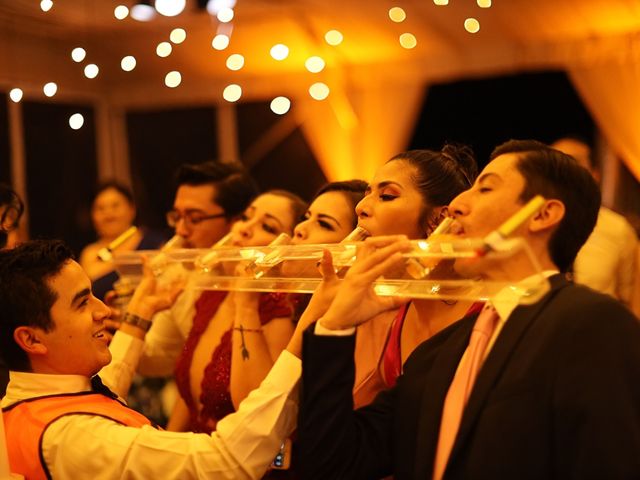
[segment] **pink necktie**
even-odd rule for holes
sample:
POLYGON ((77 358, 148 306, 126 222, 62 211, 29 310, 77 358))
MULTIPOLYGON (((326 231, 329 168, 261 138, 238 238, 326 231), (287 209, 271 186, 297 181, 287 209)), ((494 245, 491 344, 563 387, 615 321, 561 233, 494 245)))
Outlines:
POLYGON ((441 480, 459 428, 463 412, 483 360, 486 348, 499 319, 498 315, 494 308, 486 304, 476 321, 473 328, 469 343, 456 372, 445 399, 434 466, 433 480, 441 480))

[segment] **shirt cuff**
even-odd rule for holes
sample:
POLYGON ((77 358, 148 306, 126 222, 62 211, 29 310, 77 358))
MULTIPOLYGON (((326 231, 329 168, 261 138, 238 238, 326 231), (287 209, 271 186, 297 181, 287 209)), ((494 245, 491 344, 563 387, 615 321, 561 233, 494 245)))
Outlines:
POLYGON ((354 327, 343 329, 335 330, 329 329, 323 326, 321 322, 323 320, 319 320, 315 325, 314 334, 322 336, 349 336, 355 334, 356 330, 354 327))
POLYGON ((286 390, 293 388, 301 376, 302 364, 300 359, 285 349, 281 353, 266 377, 264 382, 270 385, 286 390))
POLYGON ((136 367, 144 346, 144 342, 143 340, 123 332, 117 331, 109 345, 109 349, 111 352, 114 359, 117 359, 135 367, 136 367))

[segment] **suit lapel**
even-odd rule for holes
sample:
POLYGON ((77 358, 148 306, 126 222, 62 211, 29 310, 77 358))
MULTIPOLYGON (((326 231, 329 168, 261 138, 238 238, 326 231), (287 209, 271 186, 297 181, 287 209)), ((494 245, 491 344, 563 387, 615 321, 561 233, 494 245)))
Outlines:
POLYGON ((471 332, 477 313, 471 317, 461 320, 462 324, 458 330, 446 343, 437 355, 423 381, 419 386, 419 391, 415 394, 419 395, 418 426, 416 442, 416 453, 415 478, 431 478, 433 470, 433 463, 438 440, 440 423, 444 400, 460 360, 469 342, 471 332))
POLYGON ((540 301, 535 304, 527 306, 520 306, 515 309, 504 326, 479 373, 462 417, 459 431, 450 456, 450 463, 461 449, 467 439, 470 432, 484 406, 487 397, 502 373, 520 340, 535 320, 561 288, 568 284, 559 274, 550 278, 551 290, 540 301))

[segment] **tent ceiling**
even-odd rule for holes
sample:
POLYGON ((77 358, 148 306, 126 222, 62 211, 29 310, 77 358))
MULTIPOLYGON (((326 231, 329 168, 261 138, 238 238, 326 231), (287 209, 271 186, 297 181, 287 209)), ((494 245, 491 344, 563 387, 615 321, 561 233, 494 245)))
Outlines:
POLYGON ((633 0, 494 0, 491 9, 480 9, 474 0, 452 0, 448 6, 437 6, 430 0, 385 1, 381 0, 237 0, 230 47, 223 51, 216 51, 210 46, 219 24, 190 1, 184 13, 174 18, 159 17, 146 24, 128 18, 120 22, 112 16, 115 6, 134 2, 122 0, 75 0, 55 1, 52 11, 43 14, 35 0, 12 0, 0 3, 0 66, 4 85, 21 81, 36 83, 48 76, 76 91, 108 93, 113 98, 160 87, 167 72, 175 69, 182 73, 183 87, 192 86, 191 93, 233 82, 250 82, 261 92, 274 91, 288 83, 310 83, 321 79, 344 82, 370 81, 369 74, 403 77, 408 73, 430 79, 445 79, 527 68, 556 66, 571 62, 588 62, 615 56, 637 54, 630 46, 636 44, 640 30, 640 1, 633 0), (189 37, 166 59, 155 55, 156 44, 167 39, 171 29, 179 26, 186 29, 189 37), (69 53, 74 46, 82 46, 88 51, 88 59, 102 68, 96 80, 84 79, 81 66, 70 61, 69 53), (328 65, 323 73, 314 76, 304 70, 304 60, 311 55, 321 55, 328 65), (277 62, 269 56, 269 48, 276 43, 288 44, 291 53, 285 61, 277 62), (224 65, 231 52, 245 55, 245 67, 232 73, 224 65), (324 32, 338 28, 344 35, 344 42, 335 48, 323 41, 324 32), (416 48, 407 51, 399 45, 398 36, 405 32, 413 32, 418 42, 416 48), (390 22, 387 12, 391 6, 402 6, 408 18, 401 24, 390 22), (124 55, 134 55, 139 63, 132 73, 123 72, 118 65, 124 55), (476 17, 482 26, 478 34, 470 34, 464 30, 463 23, 467 17, 476 17))

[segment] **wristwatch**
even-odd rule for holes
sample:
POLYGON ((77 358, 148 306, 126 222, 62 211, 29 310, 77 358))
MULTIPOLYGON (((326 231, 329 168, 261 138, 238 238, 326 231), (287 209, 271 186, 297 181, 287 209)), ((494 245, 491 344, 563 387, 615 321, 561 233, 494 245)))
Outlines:
POLYGON ((123 318, 123 322, 128 324, 139 328, 146 332, 151 328, 152 322, 129 312, 125 312, 123 318))

